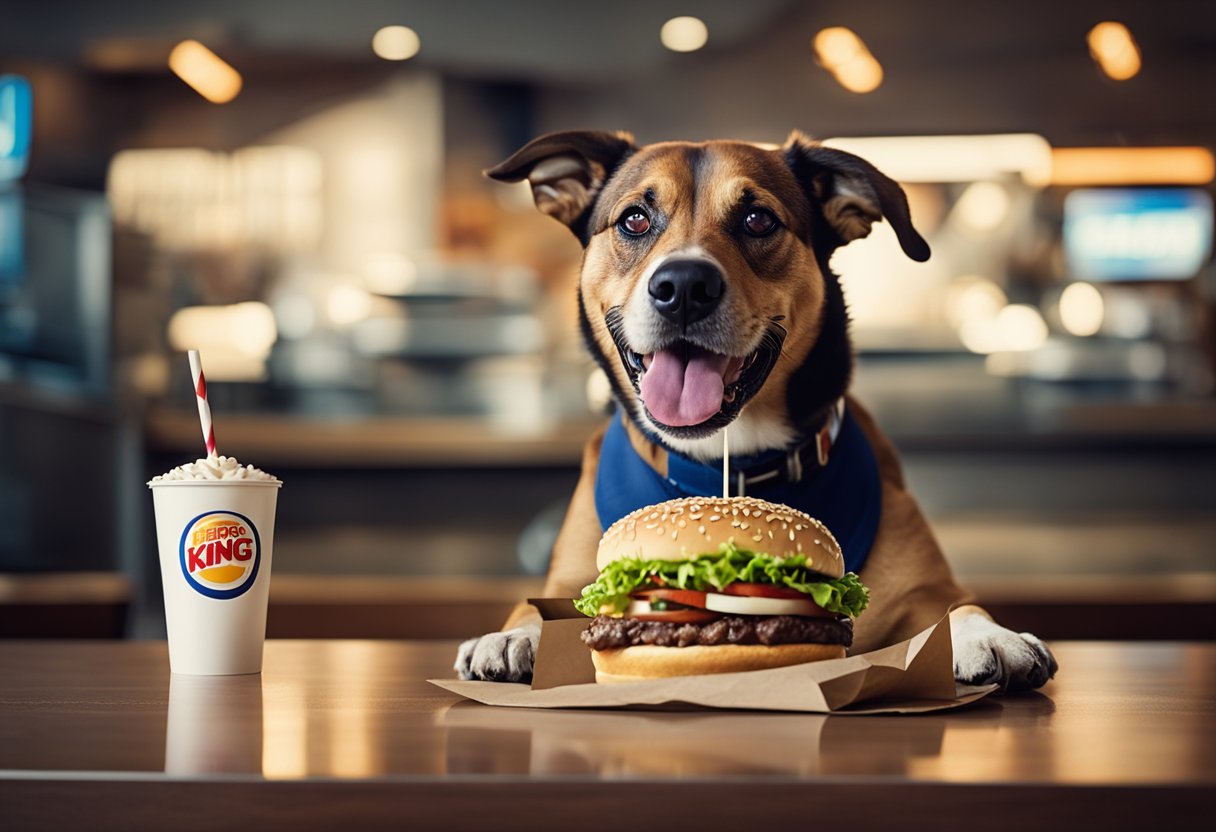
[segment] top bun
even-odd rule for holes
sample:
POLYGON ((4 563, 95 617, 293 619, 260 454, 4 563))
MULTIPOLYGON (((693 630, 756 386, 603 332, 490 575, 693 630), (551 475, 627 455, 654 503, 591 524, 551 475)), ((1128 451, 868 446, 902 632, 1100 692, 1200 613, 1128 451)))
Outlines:
POLYGON ((718 552, 721 545, 733 541, 738 548, 779 558, 806 555, 808 568, 832 578, 842 577, 845 571, 841 548, 827 528, 819 521, 790 507, 748 497, 693 497, 672 500, 639 509, 617 521, 604 532, 597 553, 597 569, 601 570, 615 560, 631 557, 653 560, 681 560, 718 552))

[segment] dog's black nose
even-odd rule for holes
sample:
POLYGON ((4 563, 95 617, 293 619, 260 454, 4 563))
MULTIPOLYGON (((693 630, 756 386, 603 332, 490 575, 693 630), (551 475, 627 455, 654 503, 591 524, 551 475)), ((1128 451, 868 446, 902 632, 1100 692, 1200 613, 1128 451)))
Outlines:
POLYGON ((700 259, 681 259, 666 262, 656 270, 649 282, 648 288, 654 308, 665 318, 679 326, 683 332, 689 325, 710 315, 720 302, 723 295, 724 283, 720 270, 710 262, 700 259))

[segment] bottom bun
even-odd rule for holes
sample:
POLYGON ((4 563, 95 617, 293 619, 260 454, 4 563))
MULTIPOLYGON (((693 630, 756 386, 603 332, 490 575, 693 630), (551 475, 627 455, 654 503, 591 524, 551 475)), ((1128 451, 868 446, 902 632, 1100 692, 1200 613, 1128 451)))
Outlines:
POLYGON ((592 652, 592 659, 596 669, 596 680, 600 683, 629 682, 668 677, 724 673, 767 669, 830 659, 845 658, 845 648, 841 645, 804 643, 768 646, 764 645, 731 645, 675 647, 640 645, 592 652))

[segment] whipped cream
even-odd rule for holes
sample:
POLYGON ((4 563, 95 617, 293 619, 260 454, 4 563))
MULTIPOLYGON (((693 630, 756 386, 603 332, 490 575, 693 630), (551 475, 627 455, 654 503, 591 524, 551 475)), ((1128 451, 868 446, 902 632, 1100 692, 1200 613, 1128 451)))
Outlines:
POLYGON ((233 457, 222 456, 201 458, 194 462, 179 466, 161 475, 154 477, 148 484, 176 481, 222 481, 242 480, 278 482, 277 478, 251 465, 243 465, 233 457))

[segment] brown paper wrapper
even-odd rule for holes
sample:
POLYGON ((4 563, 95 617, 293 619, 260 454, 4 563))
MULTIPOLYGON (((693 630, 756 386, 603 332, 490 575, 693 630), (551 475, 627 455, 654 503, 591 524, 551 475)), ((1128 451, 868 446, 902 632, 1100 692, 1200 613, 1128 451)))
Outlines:
POLYGON ((486 705, 537 708, 664 708, 677 707, 858 714, 931 712, 962 706, 990 694, 997 686, 973 687, 955 686, 948 616, 909 640, 868 653, 836 659, 758 671, 667 678, 641 682, 597 685, 589 650, 578 637, 589 623, 567 599, 529 599, 544 618, 532 685, 454 680, 429 680, 437 686, 486 705))

